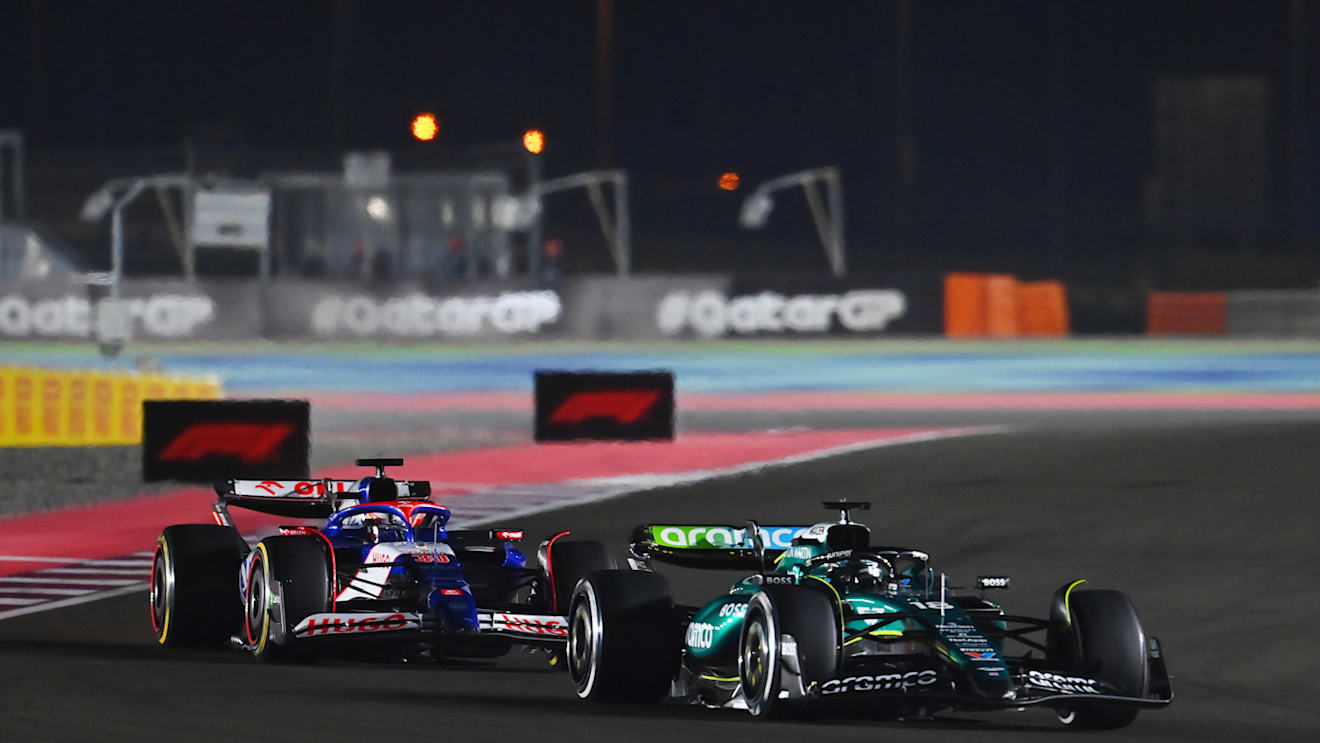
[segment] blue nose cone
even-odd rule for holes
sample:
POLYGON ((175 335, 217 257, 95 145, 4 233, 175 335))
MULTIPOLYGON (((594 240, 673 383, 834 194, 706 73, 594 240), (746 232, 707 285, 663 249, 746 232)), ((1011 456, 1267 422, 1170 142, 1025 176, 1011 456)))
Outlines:
POLYGON ((455 581, 450 584, 434 588, 428 596, 428 603, 433 614, 442 624, 446 632, 476 632, 478 628, 476 605, 466 581, 455 581))

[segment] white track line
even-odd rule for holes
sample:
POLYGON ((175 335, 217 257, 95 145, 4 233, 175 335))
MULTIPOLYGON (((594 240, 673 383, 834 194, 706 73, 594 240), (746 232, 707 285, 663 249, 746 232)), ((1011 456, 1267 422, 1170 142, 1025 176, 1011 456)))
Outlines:
POLYGON ((39 575, 56 574, 62 576, 72 574, 112 576, 141 576, 146 572, 145 568, 122 569, 108 568, 98 568, 92 567, 88 568, 71 566, 54 568, 40 571, 39 575))
MULTIPOLYGON (((122 586, 143 582, 143 579, 108 579, 53 577, 47 577, 43 578, 23 576, 0 577, 0 584, 11 583, 34 583, 46 585, 89 585, 122 586)), ((4 586, 0 585, 0 591, 4 586)))
POLYGON ((40 598, 12 598, 0 597, 0 605, 12 605, 23 606, 45 602, 45 600, 40 598))
POLYGON ((98 589, 77 589, 44 587, 12 586, 0 586, 0 594, 49 594, 57 596, 75 596, 90 593, 94 593, 98 589))
POLYGON ((90 566, 114 567, 133 568, 146 568, 152 565, 151 559, 105 559, 103 560, 92 560, 80 563, 81 565, 90 566))
POLYGON ((666 474, 649 474, 602 478, 590 478, 566 481, 560 485, 596 486, 603 489, 574 498, 569 498, 506 511, 497 515, 470 520, 463 519, 459 522, 464 526, 485 526, 497 521, 504 522, 546 512, 592 503, 645 491, 690 484, 701 481, 728 477, 880 448, 969 436, 1002 433, 1013 429, 1007 426, 978 426, 942 429, 858 442, 782 458, 749 463, 722 468, 666 474))
POLYGON ((126 586, 113 590, 51 602, 42 603, 38 605, 24 607, 6 611, 0 611, 0 620, 55 609, 68 607, 103 599, 141 591, 147 587, 146 582, 126 586))
POLYGON ((79 558, 59 557, 19 556, 0 555, 0 561, 35 562, 56 562, 77 563, 83 561, 79 558))

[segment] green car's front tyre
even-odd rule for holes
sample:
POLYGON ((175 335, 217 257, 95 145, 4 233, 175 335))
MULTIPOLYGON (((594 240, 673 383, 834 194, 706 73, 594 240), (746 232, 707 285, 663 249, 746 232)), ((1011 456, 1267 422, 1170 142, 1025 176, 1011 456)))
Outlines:
POLYGON ((760 719, 809 717, 813 712, 807 697, 782 698, 781 670, 785 649, 783 638, 791 635, 801 672, 802 691, 834 677, 837 669, 838 647, 838 620, 835 605, 825 593, 808 586, 765 586, 749 600, 739 647, 739 674, 743 693, 749 713, 760 719))
POLYGON ((625 570, 601 570, 587 574, 575 587, 569 610, 568 667, 580 698, 600 702, 658 702, 668 694, 672 680, 677 673, 681 655, 680 632, 667 580, 655 573, 625 570))
MULTIPOLYGON (((1144 698, 1149 688, 1148 641, 1132 603, 1124 593, 1110 590, 1093 590, 1074 592, 1069 603, 1071 624, 1069 635, 1075 655, 1075 667, 1079 672, 1099 678, 1116 687, 1126 696, 1144 698)), ((1137 717, 1138 709, 1134 707, 1094 706, 1079 706, 1056 709, 1057 718, 1066 726, 1078 729, 1117 729, 1130 725, 1137 717)))

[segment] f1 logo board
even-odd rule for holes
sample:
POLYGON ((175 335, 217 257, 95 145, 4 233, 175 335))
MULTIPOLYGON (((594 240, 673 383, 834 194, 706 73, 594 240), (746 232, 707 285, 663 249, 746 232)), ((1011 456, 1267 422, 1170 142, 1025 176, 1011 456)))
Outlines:
POLYGON ((591 439, 598 440, 642 440, 673 439, 675 410, 673 373, 661 371, 629 372, 578 372, 537 370, 535 374, 535 440, 539 442, 591 439))
POLYGON ((310 427, 308 401, 299 400, 149 401, 143 402, 143 478, 148 481, 170 480, 208 484, 223 479, 307 478, 309 469, 310 427))

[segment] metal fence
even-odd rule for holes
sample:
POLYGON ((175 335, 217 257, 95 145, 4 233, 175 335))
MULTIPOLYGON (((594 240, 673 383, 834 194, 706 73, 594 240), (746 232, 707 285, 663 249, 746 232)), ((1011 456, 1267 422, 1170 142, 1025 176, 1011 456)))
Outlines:
POLYGON ((516 269, 509 228, 501 223, 500 210, 511 203, 509 177, 502 172, 427 173, 423 174, 396 174, 376 185, 354 185, 339 174, 269 173, 260 179, 273 195, 271 247, 277 272, 286 276, 341 278, 444 278, 512 275, 516 269))

